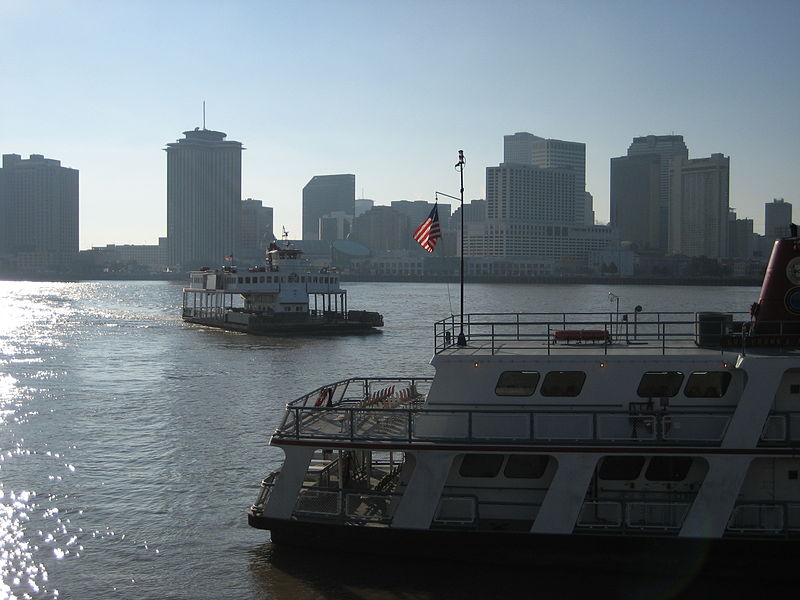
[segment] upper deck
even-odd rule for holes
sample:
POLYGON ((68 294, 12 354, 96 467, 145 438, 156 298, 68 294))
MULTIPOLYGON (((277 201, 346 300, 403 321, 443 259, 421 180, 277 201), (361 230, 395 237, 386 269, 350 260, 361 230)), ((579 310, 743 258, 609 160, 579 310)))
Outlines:
POLYGON ((434 324, 434 354, 555 354, 682 354, 705 353, 712 351, 746 354, 750 352, 784 353, 797 351, 800 346, 796 323, 778 321, 761 324, 760 334, 752 329, 748 313, 633 312, 632 313, 488 313, 464 314, 463 319, 464 346, 458 343, 463 321, 455 314, 434 324))

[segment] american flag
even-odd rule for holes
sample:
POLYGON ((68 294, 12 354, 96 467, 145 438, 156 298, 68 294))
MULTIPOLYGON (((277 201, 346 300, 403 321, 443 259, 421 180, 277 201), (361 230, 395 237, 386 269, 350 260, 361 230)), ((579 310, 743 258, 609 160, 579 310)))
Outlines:
POLYGON ((433 252, 439 238, 441 238, 441 233, 438 215, 438 202, 432 209, 429 215, 415 231, 412 237, 428 252, 433 252))

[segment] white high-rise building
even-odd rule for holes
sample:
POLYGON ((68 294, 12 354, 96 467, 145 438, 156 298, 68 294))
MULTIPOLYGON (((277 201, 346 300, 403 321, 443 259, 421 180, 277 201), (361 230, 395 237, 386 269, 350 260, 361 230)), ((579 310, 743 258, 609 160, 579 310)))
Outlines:
POLYGON ((576 171, 568 168, 547 168, 521 163, 504 163, 496 167, 488 167, 486 174, 486 222, 469 224, 464 233, 465 256, 482 257, 536 257, 561 266, 579 268, 586 264, 590 253, 607 247, 611 240, 611 228, 577 223, 575 217, 575 205, 576 171))
POLYGON ((49 159, 39 154, 32 154, 27 160, 16 154, 4 154, 0 171, 0 250, 17 256, 20 261, 35 269, 61 268, 77 257, 79 248, 79 172, 74 169, 63 167, 59 160, 49 159))
POLYGON ((573 200, 574 222, 591 225, 594 219, 592 206, 591 195, 587 196, 585 188, 586 156, 585 144, 554 139, 547 139, 525 132, 518 132, 512 135, 504 135, 504 162, 508 164, 532 165, 544 168, 569 169, 575 173, 575 190, 573 200))
POLYGON ((197 129, 183 132, 185 137, 167 145, 167 207, 168 259, 171 267, 189 269, 223 264, 226 257, 237 255, 241 223, 241 163, 242 143, 235 141, 226 141, 224 132, 197 129))

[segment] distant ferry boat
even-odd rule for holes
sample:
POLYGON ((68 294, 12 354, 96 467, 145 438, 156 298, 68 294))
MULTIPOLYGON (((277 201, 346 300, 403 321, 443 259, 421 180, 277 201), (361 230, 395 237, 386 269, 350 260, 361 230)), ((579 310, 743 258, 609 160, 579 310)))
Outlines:
POLYGON ((313 269, 301 260, 302 252, 286 242, 281 246, 273 242, 269 247, 265 266, 244 269, 229 265, 216 270, 206 269, 190 272, 190 286, 183 289, 182 319, 187 322, 258 335, 327 334, 373 333, 383 326, 383 316, 376 312, 347 310, 347 291, 340 287, 338 272, 332 268, 313 269))
POLYGON ((758 302, 740 315, 726 313, 484 314, 450 318, 435 324, 435 377, 350 378, 325 385, 290 403, 270 443, 285 454, 282 467, 264 478, 258 499, 247 511, 250 526, 270 530, 273 543, 415 556, 602 566, 606 568, 651 569, 678 577, 712 565, 726 569, 776 568, 793 576, 800 547, 800 237, 777 240, 758 302))

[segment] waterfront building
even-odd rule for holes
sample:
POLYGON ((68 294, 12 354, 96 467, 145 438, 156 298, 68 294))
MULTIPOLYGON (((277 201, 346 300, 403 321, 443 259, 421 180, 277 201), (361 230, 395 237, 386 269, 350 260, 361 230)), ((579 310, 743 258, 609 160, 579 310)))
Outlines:
POLYGON ((713 259, 726 258, 728 254, 729 186, 729 158, 720 153, 715 153, 708 158, 688 159, 681 157, 675 157, 670 161, 669 228, 669 253, 674 254, 681 254, 692 257, 705 257, 713 259))
POLYGON ((222 264, 227 256, 237 256, 241 227, 241 165, 242 143, 226 139, 226 133, 199 128, 183 132, 185 137, 167 145, 167 222, 169 263, 173 268, 187 270, 222 264))
POLYGON ((334 175, 318 175, 313 177, 302 190, 302 240, 320 240, 320 218, 335 212, 343 212, 347 215, 355 216, 355 174, 338 174, 334 175))
POLYGON ((654 154, 617 157, 611 159, 610 176, 610 224, 618 229, 620 240, 633 243, 638 250, 660 250, 662 232, 666 230, 664 217, 661 210, 661 172, 662 158, 654 154))
POLYGON ((77 257, 79 249, 79 170, 61 166, 60 161, 33 153, 27 160, 16 154, 4 154, 0 171, 0 250, 12 257, 10 264, 18 269, 45 270, 61 268, 72 263, 77 257))
POLYGON ((273 207, 263 206, 262 201, 250 198, 241 201, 241 219, 239 245, 239 253, 243 256, 259 257, 262 261, 269 243, 275 240, 273 224, 273 207))
POLYGON ((525 257, 539 264, 556 264, 564 271, 579 271, 587 268, 589 253, 605 248, 615 239, 613 229, 607 226, 587 225, 575 221, 575 205, 576 172, 572 168, 548 168, 519 163, 503 163, 496 167, 488 167, 486 171, 486 219, 482 222, 465 220, 464 243, 464 257, 525 257))
POLYGON ((320 235, 320 239, 329 242, 333 242, 337 240, 346 240, 352 228, 353 215, 342 211, 334 211, 320 218, 320 223, 319 227, 320 235))
POLYGON ((592 225, 594 221, 594 214, 592 206, 592 196, 586 194, 585 185, 585 162, 586 152, 584 143, 542 138, 526 132, 518 132, 512 135, 504 135, 504 163, 537 166, 543 168, 567 169, 573 171, 575 176, 574 204, 573 208, 574 214, 573 218, 575 223, 592 225))
POLYGON ((611 225, 619 229, 620 239, 636 243, 641 248, 667 253, 669 242, 669 209, 670 161, 674 158, 688 159, 688 151, 682 135, 648 135, 634 138, 625 157, 611 158, 611 188, 610 192, 611 225))
POLYGON ((81 251, 81 256, 86 258, 87 262, 103 269, 107 272, 138 272, 145 271, 151 273, 163 272, 167 267, 167 238, 159 237, 158 244, 144 245, 135 245, 127 244, 123 245, 111 244, 104 246, 95 246, 86 251, 81 251))
POLYGON ((382 253, 408 249, 411 242, 415 243, 409 234, 410 226, 408 217, 395 209, 388 206, 376 206, 353 220, 353 225, 350 235, 350 239, 364 245, 374 253, 382 253))
POLYGON ((361 198, 355 200, 355 209, 354 216, 357 217, 374 207, 374 200, 361 198))
POLYGON ((792 222, 792 204, 787 202, 782 198, 776 198, 770 203, 765 203, 765 236, 770 247, 775 239, 790 236, 790 225, 792 222))
POLYGON ((754 256, 756 247, 755 242, 755 237, 753 231, 753 219, 738 219, 735 210, 731 208, 729 218, 729 248, 728 257, 738 259, 750 259, 754 256))

